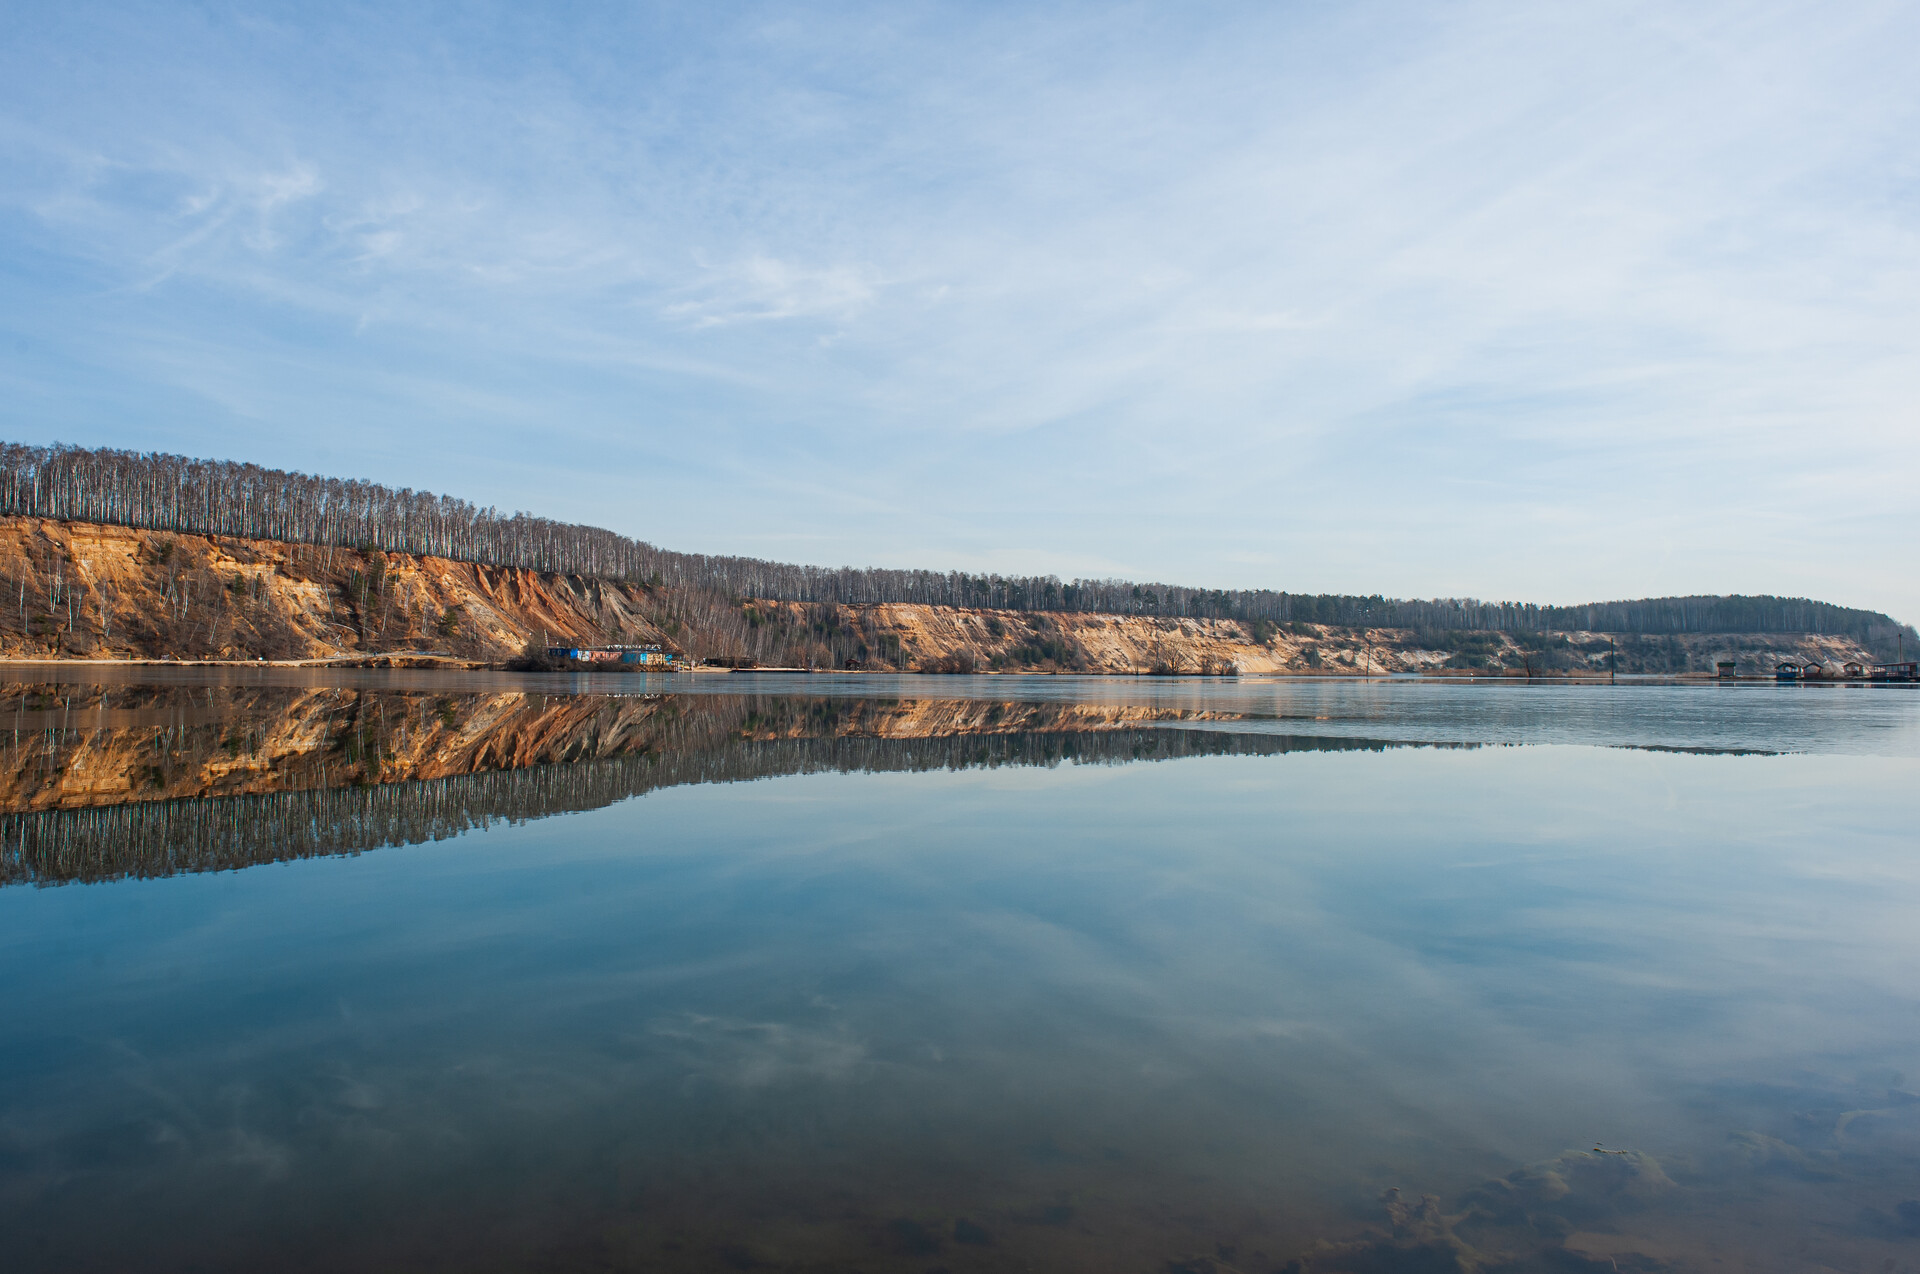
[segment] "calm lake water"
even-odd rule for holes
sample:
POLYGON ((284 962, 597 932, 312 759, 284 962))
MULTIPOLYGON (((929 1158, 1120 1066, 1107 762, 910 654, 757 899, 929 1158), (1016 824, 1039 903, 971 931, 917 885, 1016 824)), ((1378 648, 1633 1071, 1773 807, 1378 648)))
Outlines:
POLYGON ((1920 1269, 1920 696, 1910 688, 957 678, 128 674, 108 684, 13 670, 0 702, 0 1267, 10 1270, 1206 1271, 1920 1269))

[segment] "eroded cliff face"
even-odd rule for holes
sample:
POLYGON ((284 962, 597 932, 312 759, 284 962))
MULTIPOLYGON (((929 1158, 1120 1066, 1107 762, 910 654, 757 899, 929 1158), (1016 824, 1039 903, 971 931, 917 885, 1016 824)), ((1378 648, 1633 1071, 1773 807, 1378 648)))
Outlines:
POLYGON ((896 633, 914 670, 978 671, 1044 669, 1112 674, 1151 673, 1179 675, 1415 671, 1444 664, 1450 656, 1444 651, 1424 651, 1408 643, 1412 634, 1391 630, 1338 630, 1303 624, 1298 632, 1270 627, 1257 635, 1254 626, 1238 620, 1085 614, 972 611, 924 606, 884 605, 872 608, 882 631, 896 633))
POLYGON ((644 587, 408 555, 146 531, 109 526, 12 517, 0 521, 0 658, 310 659, 427 650, 485 662, 512 658, 543 637, 602 643, 674 643, 651 621, 656 597, 644 587))
POLYGON ((777 632, 781 654, 791 659, 795 650, 810 667, 929 672, 1033 671, 1181 675, 1285 673, 1290 675, 1430 672, 1601 673, 1616 665, 1619 673, 1711 673, 1721 660, 1733 660, 1741 674, 1769 673, 1780 659, 1872 662, 1871 653, 1853 640, 1809 634, 1689 634, 1659 637, 1582 632, 1529 636, 1491 633, 1426 634, 1402 629, 1344 629, 1312 624, 1258 625, 1236 620, 980 610, 908 604, 821 607, 795 603, 751 602, 744 607, 753 620, 741 652, 754 656, 753 631, 777 632))
POLYGON ((379 659, 426 651, 478 663, 502 663, 547 640, 661 645, 693 655, 778 666, 922 672, 1077 672, 1115 674, 1353 674, 1427 671, 1598 672, 1710 673, 1721 659, 1733 659, 1742 673, 1768 673, 1780 658, 1871 662, 1871 654, 1851 640, 1810 635, 1688 635, 1655 637, 1577 633, 1522 640, 1510 634, 1441 634, 1248 623, 1235 620, 979 610, 914 604, 828 605, 756 601, 401 554, 133 530, 116 526, 0 517, 0 658, 101 658, 255 660, 379 659))

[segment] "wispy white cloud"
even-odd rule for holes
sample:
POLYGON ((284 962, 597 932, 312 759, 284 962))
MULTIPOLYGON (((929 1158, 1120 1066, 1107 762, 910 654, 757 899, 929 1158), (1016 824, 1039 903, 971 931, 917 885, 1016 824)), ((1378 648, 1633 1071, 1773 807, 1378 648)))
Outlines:
POLYGON ((663 313, 700 329, 734 323, 803 318, 852 319, 872 304, 880 284, 870 269, 857 265, 806 267, 759 254, 722 267, 703 269, 701 278, 690 286, 697 298, 670 302, 663 307, 663 313))

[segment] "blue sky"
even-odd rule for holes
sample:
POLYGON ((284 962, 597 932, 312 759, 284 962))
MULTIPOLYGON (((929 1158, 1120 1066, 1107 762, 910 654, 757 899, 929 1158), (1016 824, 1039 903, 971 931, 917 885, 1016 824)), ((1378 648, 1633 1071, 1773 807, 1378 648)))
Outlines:
POLYGON ((185 452, 382 481, 605 526, 676 548, 822 562, 1150 577, 1195 584, 1569 602, 1672 592, 1784 592, 1920 616, 1920 575, 1908 566, 1920 504, 1920 6, 1857 4, 517 5, 12 5, 0 66, 0 431, 10 438, 185 452))

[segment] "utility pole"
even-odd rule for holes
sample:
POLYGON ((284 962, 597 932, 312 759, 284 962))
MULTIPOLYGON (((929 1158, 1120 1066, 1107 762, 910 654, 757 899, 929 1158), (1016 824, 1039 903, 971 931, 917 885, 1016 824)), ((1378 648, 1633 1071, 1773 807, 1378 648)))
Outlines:
POLYGON ((1610 662, 1610 684, 1617 684, 1617 651, 1614 638, 1611 634, 1609 638, 1610 662))

